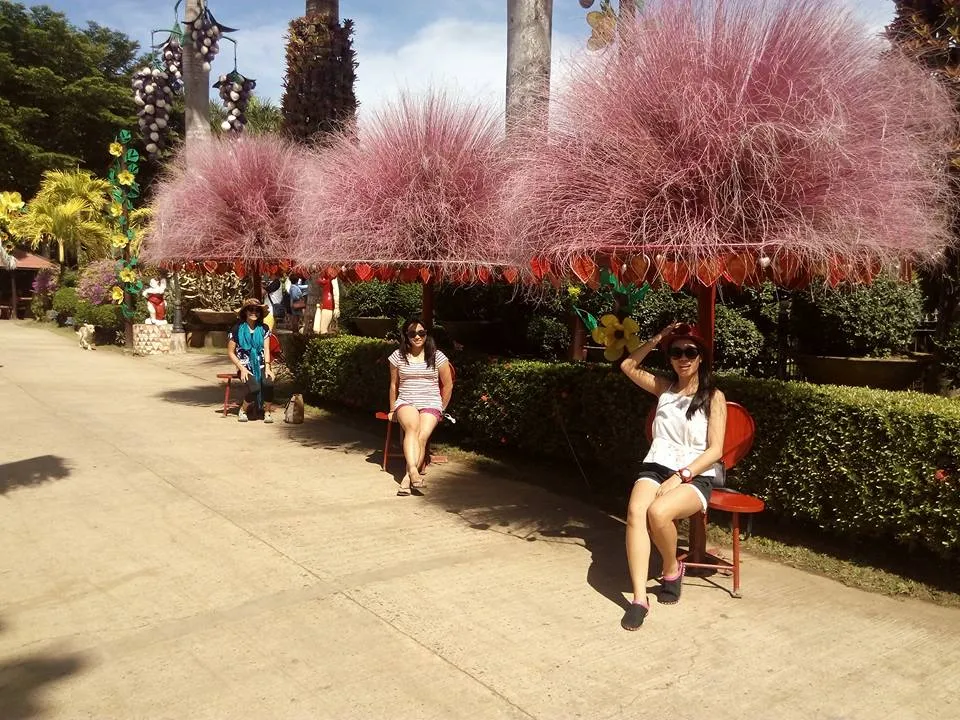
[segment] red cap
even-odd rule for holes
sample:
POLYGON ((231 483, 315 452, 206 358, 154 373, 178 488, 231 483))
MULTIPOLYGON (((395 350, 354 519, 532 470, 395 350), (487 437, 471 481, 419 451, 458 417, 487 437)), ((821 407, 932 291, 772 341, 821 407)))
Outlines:
POLYGON ((707 345, 704 339, 697 330, 696 326, 685 323, 680 323, 669 335, 663 338, 660 344, 661 349, 665 354, 674 342, 681 340, 688 340, 693 342, 700 348, 702 352, 706 352, 707 345))

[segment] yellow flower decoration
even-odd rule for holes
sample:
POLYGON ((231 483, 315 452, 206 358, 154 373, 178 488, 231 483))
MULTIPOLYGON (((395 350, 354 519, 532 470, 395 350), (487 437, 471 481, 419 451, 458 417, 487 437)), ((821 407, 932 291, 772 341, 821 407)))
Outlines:
POLYGON ((577 286, 571 286, 573 285, 567 287, 568 296, 574 301, 578 300, 581 294, 581 288, 577 286))
POLYGON ((109 210, 109 215, 115 218, 119 218, 123 213, 123 206, 119 203, 115 202, 110 205, 109 210))
POLYGON ((125 268, 119 272, 119 278, 122 282, 127 283, 133 283, 136 279, 136 272, 129 268, 125 268))
POLYGON ((115 285, 111 290, 111 296, 114 302, 118 303, 122 302, 124 296, 124 292, 120 287, 115 285))
POLYGON ((0 195, 0 214, 7 217, 20 213, 25 205, 19 192, 2 192, 0 195))
POLYGON ((635 351, 641 344, 637 334, 640 329, 636 321, 628 317, 621 322, 614 314, 606 314, 600 318, 600 323, 592 332, 592 337, 594 341, 605 346, 604 357, 612 362, 621 358, 625 348, 630 352, 635 351))
POLYGON ((117 182, 122 185, 127 186, 131 185, 134 181, 134 175, 128 171, 125 170, 120 172, 117 176, 117 182))
POLYGON ((115 157, 120 157, 123 153, 123 147, 120 143, 114 142, 109 145, 109 154, 115 157))
POLYGON ((125 235, 117 233, 119 234, 114 234, 111 241, 114 248, 122 249, 128 245, 128 239, 125 235))

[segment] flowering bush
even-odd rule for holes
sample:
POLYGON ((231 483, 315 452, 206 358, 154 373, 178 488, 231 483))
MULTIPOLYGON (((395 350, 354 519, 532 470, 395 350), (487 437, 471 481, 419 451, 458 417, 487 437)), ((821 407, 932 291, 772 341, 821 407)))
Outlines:
POLYGON ((106 259, 93 262, 86 266, 81 273, 78 285, 78 296, 92 305, 98 305, 111 302, 110 290, 115 285, 117 276, 116 261, 111 259, 106 259))
POLYGON ((32 292, 34 296, 45 296, 52 295, 58 288, 58 281, 57 277, 52 270, 42 269, 35 276, 32 286, 32 292))

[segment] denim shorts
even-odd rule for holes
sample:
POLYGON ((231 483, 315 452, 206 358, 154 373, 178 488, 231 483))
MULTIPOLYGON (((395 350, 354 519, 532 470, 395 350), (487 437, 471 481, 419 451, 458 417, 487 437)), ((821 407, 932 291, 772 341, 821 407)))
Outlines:
MULTIPOLYGON (((645 480, 659 485, 676 472, 676 471, 656 463, 642 463, 636 481, 645 480)), ((687 484, 691 486, 700 496, 702 508, 706 512, 713 485, 713 477, 702 475, 694 476, 687 484)))

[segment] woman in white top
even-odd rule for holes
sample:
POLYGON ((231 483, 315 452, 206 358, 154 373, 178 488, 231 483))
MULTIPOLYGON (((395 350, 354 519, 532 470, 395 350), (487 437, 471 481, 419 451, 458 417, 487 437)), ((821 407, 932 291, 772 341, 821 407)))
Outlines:
POLYGON ((643 462, 629 500, 626 539, 626 549, 634 597, 620 624, 627 630, 636 630, 641 626, 649 608, 646 596, 651 537, 664 561, 659 603, 673 604, 679 601, 684 568, 677 558, 677 533, 674 521, 706 509, 713 482, 714 466, 721 458, 726 421, 726 402, 723 393, 714 387, 706 345, 693 326, 674 322, 622 361, 621 369, 634 383, 658 398, 651 447, 643 462), (663 379, 641 368, 642 361, 659 344, 667 354, 674 375, 663 379))
POLYGON ((403 327, 400 348, 389 357, 390 369, 390 418, 398 421, 404 431, 403 447, 407 470, 397 493, 400 497, 410 495, 412 489, 418 490, 425 486, 421 472, 425 459, 426 446, 431 434, 439 422, 452 396, 453 380, 450 364, 444 354, 436 348, 434 339, 429 335, 419 318, 408 320, 403 327))

